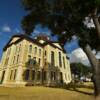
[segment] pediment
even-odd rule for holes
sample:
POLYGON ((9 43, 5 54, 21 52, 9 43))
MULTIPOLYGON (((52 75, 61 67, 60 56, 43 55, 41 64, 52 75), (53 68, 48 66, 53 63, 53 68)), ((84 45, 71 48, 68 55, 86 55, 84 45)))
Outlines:
POLYGON ((61 49, 62 49, 62 48, 59 43, 53 43, 54 45, 61 49))
POLYGON ((19 37, 16 37, 12 38, 12 40, 8 43, 11 44, 15 42, 21 38, 19 37))

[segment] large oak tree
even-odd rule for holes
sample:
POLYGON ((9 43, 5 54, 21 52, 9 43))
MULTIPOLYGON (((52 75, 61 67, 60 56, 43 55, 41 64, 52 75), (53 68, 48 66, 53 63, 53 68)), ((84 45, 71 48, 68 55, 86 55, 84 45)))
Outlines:
POLYGON ((96 51, 99 51, 100 49, 100 22, 99 18, 100 4, 100 0, 22 0, 22 2, 23 6, 27 13, 26 17, 25 15, 24 17, 21 23, 22 23, 22 27, 25 32, 25 33, 30 35, 33 31, 35 27, 36 24, 40 24, 40 23, 44 26, 46 26, 52 30, 53 35, 57 35, 58 37, 59 42, 60 40, 61 45, 63 45, 72 38, 73 35, 77 36, 78 40, 79 38, 79 43, 87 55, 93 68, 94 74, 94 78, 95 94, 96 96, 100 95, 100 61, 96 59, 95 55, 93 54, 91 49, 96 49, 96 51), (90 23, 91 19, 93 20, 95 27, 93 28, 88 28, 84 23, 86 16, 88 19, 88 23, 90 23))

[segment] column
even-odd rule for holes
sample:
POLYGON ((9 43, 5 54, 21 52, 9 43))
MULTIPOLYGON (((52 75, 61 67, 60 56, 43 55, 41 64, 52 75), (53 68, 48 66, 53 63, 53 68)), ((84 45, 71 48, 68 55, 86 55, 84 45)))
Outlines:
MULTIPOLYGON (((50 70, 51 69, 48 69, 47 74, 47 85, 50 86, 51 80, 50 75, 51 77, 50 70)), ((49 66, 48 65, 48 67, 49 67, 49 66)))
POLYGON ((8 80, 9 76, 9 67, 5 70, 4 81, 3 79, 3 84, 6 84, 9 79, 8 80))
POLYGON ((16 83, 19 84, 23 81, 23 70, 22 66, 19 66, 17 70, 16 77, 16 83))

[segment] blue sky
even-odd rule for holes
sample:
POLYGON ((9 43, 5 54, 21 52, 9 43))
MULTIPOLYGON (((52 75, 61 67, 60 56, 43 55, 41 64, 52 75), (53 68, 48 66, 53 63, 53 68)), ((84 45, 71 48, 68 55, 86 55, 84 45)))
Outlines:
MULTIPOLYGON (((1 59, 2 51, 2 50, 4 46, 8 41, 12 35, 16 34, 18 32, 22 32, 21 26, 20 24, 21 20, 25 14, 25 12, 22 6, 20 1, 22 0, 1 0, 0 3, 0 57, 1 59)), ((65 46, 68 53, 70 53, 74 50, 79 47, 77 43, 77 41, 78 40, 74 39, 69 43, 68 42, 66 46, 65 46)), ((47 34, 48 29, 46 28, 42 29, 38 27, 37 26, 35 32, 39 33, 37 32, 41 31, 46 32, 47 34)))

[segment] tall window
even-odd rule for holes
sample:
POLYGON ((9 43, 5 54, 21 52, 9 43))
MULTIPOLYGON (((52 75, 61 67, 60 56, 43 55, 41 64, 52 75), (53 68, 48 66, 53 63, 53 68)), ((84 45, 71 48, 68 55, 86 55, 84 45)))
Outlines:
POLYGON ((16 75, 17 69, 15 69, 14 76, 14 81, 16 79, 16 75))
POLYGON ((39 57, 39 62, 38 62, 40 66, 41 62, 41 59, 39 57))
POLYGON ((37 74, 37 80, 40 80, 40 71, 38 71, 37 74))
POLYGON ((60 83, 63 83, 63 75, 61 71, 60 74, 60 83))
POLYGON ((36 57, 34 57, 33 60, 33 65, 36 64, 36 57))
POLYGON ((33 52, 32 51, 32 45, 29 45, 29 53, 33 52))
POLYGON ((47 72, 45 70, 43 73, 43 80, 47 80, 46 79, 47 72))
POLYGON ((45 49, 45 57, 47 53, 45 49))
POLYGON ((54 76, 53 77, 53 72, 51 70, 51 80, 53 80, 54 76))
POLYGON ((54 56, 54 52, 52 50, 51 52, 51 65, 53 65, 54 67, 55 63, 54 56))
POLYGON ((41 56, 41 49, 39 49, 39 56, 41 56))
POLYGON ((61 52, 59 52, 59 66, 62 67, 61 55, 61 52))
POLYGON ((25 73, 25 80, 28 80, 29 78, 29 70, 26 70, 25 73))
POLYGON ((52 71, 51 72, 51 80, 56 80, 56 73, 52 71))
POLYGON ((32 70, 32 80, 36 79, 35 78, 35 72, 36 71, 32 70))
POLYGON ((37 47, 35 47, 34 54, 38 53, 37 52, 37 47))
POLYGON ((63 55, 63 63, 65 69, 65 59, 63 55))
POLYGON ((12 80, 13 69, 12 71, 11 69, 10 76, 10 80, 12 80))
POLYGON ((30 66, 31 62, 31 57, 32 56, 28 55, 28 63, 30 66))

